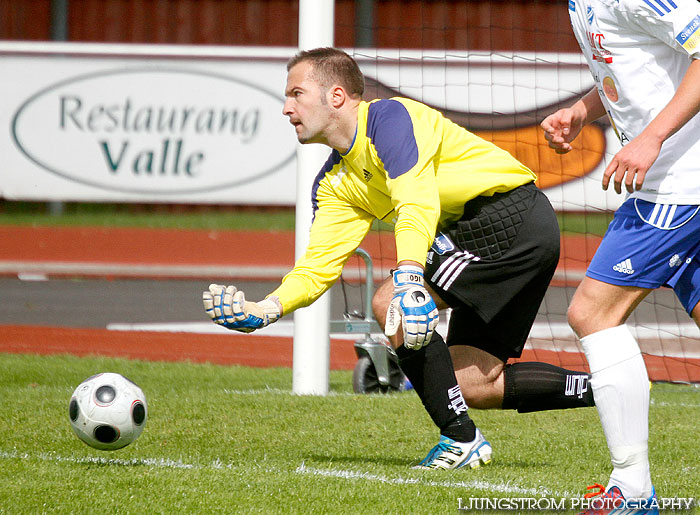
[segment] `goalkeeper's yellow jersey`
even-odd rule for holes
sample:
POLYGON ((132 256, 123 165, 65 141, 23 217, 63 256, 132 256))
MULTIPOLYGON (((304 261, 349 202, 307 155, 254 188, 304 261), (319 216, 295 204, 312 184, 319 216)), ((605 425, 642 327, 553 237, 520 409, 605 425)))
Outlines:
POLYGON ((350 148, 344 155, 334 150, 316 178, 312 192, 314 214, 309 244, 305 252, 272 295, 278 296, 286 314, 312 303, 331 287, 341 274, 344 264, 363 240, 375 218, 394 224, 398 262, 410 260, 423 264, 436 233, 462 216, 465 203, 478 196, 504 192, 535 180, 536 175, 507 152, 473 134, 444 117, 440 112, 416 101, 399 97, 359 103, 357 131, 350 148))

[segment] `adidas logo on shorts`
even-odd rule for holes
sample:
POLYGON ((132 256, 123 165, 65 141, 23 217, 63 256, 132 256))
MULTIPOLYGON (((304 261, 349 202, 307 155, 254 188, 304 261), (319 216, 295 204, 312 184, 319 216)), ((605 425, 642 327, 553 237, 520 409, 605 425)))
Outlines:
POLYGON ((613 266, 613 270, 622 273, 630 275, 634 273, 631 261, 628 257, 627 259, 613 266))

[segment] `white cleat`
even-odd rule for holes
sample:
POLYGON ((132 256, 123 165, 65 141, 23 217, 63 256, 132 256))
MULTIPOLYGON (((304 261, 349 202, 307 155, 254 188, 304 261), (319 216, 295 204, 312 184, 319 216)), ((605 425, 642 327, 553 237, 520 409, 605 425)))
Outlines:
POLYGON ((490 463, 492 459, 492 449, 490 444, 477 428, 475 441, 465 443, 463 442, 458 442, 448 437, 441 435, 439 442, 418 465, 415 466, 416 469, 455 469, 467 466, 473 469, 478 468, 482 465, 486 465, 490 463))

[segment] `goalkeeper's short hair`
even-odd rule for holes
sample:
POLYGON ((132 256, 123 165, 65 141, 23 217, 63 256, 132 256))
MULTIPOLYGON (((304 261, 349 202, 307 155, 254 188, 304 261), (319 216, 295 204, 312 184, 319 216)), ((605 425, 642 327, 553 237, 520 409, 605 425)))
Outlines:
POLYGON ((313 69, 313 77, 325 90, 336 84, 342 86, 350 95, 361 97, 364 92, 365 84, 364 77, 356 62, 352 57, 342 50, 331 47, 323 47, 301 51, 287 62, 287 71, 297 64, 304 62, 311 62, 313 69))

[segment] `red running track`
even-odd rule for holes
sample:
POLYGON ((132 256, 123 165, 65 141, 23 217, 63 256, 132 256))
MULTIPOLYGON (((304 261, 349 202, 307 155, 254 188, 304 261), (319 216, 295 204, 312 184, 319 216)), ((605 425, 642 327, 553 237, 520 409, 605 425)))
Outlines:
MULTIPOLYGON (((80 227, 36 227, 0 226, 0 263, 21 263, 38 264, 50 262, 119 264, 204 265, 232 265, 221 261, 221 255, 242 265, 292 267, 294 259, 294 234, 289 232, 238 231, 80 227)), ((47 327, 0 325, 0 352, 48 354, 101 355, 149 360, 206 362, 264 367, 292 367, 292 339, 288 338, 238 334, 222 335, 208 335, 47 327)), ((680 380, 700 383, 700 360, 680 360, 645 355, 650 377, 656 381, 680 380)), ((559 266, 562 271, 582 271, 597 248, 600 237, 567 237, 562 238, 562 255, 559 266)), ((579 370, 588 368, 581 353, 559 353, 538 350, 525 352, 521 360, 544 361, 579 370)), ((356 361, 352 341, 334 339, 331 343, 331 369, 352 369, 356 361)), ((395 248, 391 234, 372 233, 361 245, 373 256, 394 256, 395 248)), ((387 268, 391 267, 391 258, 387 257, 384 263, 377 263, 387 268)))

